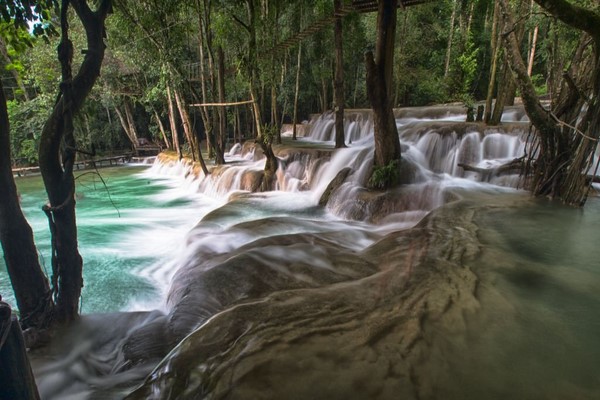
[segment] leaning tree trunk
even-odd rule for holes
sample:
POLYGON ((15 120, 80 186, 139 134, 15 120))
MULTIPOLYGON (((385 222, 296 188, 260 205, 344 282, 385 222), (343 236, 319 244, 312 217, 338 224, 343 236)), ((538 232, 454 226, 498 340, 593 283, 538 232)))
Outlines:
POLYGON ((117 115, 122 127, 131 143, 133 151, 138 145, 137 136, 137 132, 131 130, 131 126, 129 123, 127 116, 122 113, 118 106, 116 106, 115 111, 117 115))
MULTIPOLYGON (((196 151, 195 140, 194 136, 191 131, 191 126, 188 113, 186 107, 188 106, 184 102, 181 95, 177 89, 174 89, 174 93, 173 93, 182 123, 185 137, 188 141, 189 147, 193 162, 196 162, 196 151)), ((199 151, 200 155, 201 153, 200 149, 199 151)))
POLYGON ((39 329, 47 327, 51 319, 53 307, 52 297, 48 281, 40 266, 31 228, 27 222, 19 206, 18 192, 12 175, 9 132, 10 128, 3 88, 0 81, 0 188, 0 240, 4 253, 4 257, 11 282, 21 317, 21 323, 24 329, 32 327, 39 329))
POLYGON ((167 90, 168 112, 171 132, 174 146, 179 159, 180 161, 183 156, 179 140, 179 136, 176 119, 176 115, 173 104, 173 100, 171 94, 170 86, 167 84, 167 90))
POLYGON ((166 134, 166 131, 159 115, 156 109, 153 106, 152 111, 153 109, 153 114, 158 126, 162 136, 164 142, 167 149, 170 150, 172 146, 166 134))
POLYGON ((198 146, 193 146, 194 137, 195 137, 191 127, 189 115, 187 111, 187 105, 182 97, 176 89, 174 93, 177 105, 183 125, 185 133, 189 143, 192 154, 196 153, 194 152, 196 147, 198 152, 198 160, 201 166, 203 172, 205 176, 209 175, 209 172, 203 158, 199 144, 198 142, 198 146))
MULTIPOLYGON (((379 2, 377 29, 377 37, 376 54, 374 60, 372 52, 366 53, 367 87, 368 96, 372 106, 374 114, 375 166, 381 168, 395 162, 399 162, 401 156, 400 143, 390 97, 393 72, 393 60, 397 5, 397 0, 385 0, 379 2)), ((386 182, 381 185, 387 188, 392 182, 386 182)))
POLYGON ((92 11, 85 0, 63 0, 61 12, 61 42, 58 48, 58 55, 62 69, 62 78, 60 95, 42 131, 39 154, 39 163, 49 202, 44 208, 48 217, 52 239, 52 280, 56 303, 56 317, 59 322, 68 322, 77 318, 79 300, 83 284, 82 269, 82 259, 78 250, 75 210, 75 184, 73 169, 77 149, 74 136, 73 117, 80 109, 99 75, 105 50, 104 40, 105 34, 104 21, 111 8, 111 0, 102 0, 96 11, 92 11), (71 69, 73 47, 68 35, 68 5, 73 7, 86 32, 87 46, 84 59, 76 76, 72 78, 71 69))

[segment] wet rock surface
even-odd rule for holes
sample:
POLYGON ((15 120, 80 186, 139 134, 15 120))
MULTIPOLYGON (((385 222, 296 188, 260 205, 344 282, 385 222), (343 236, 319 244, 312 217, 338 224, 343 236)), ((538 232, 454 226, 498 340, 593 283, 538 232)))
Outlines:
POLYGON ((433 213, 415 228, 390 234, 364 250, 357 253, 315 235, 286 235, 252 242, 214 266, 199 263, 196 268, 204 270, 193 278, 185 294, 176 291, 177 305, 171 314, 171 327, 198 324, 198 328, 185 338, 158 367, 144 385, 128 398, 153 398, 153 393, 160 393, 160 398, 355 398, 426 398, 434 386, 435 373, 420 374, 426 368, 435 367, 427 357, 440 325, 451 331, 462 331, 464 324, 463 313, 477 310, 478 303, 474 295, 477 279, 462 263, 477 254, 476 228, 471 221, 474 212, 465 204, 446 207, 433 213), (268 255, 307 245, 313 246, 312 254, 322 252, 330 264, 321 266, 316 259, 271 262, 268 255), (193 297, 193 293, 204 293, 188 304, 184 299, 193 297), (177 319, 179 315, 192 316, 195 321, 177 319), (211 285, 218 285, 223 291, 211 290, 211 285))

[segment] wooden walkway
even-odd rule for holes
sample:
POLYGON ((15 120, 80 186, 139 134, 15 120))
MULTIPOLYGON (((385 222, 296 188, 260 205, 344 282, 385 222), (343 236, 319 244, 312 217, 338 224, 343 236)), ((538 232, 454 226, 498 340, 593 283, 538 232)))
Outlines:
MULTIPOLYGON (((334 13, 334 15, 326 17, 318 21, 278 44, 265 53, 267 54, 281 52, 286 50, 296 45, 305 38, 314 34, 326 27, 331 27, 337 18, 342 18, 353 12, 364 13, 369 13, 378 11, 378 0, 353 0, 351 4, 346 6, 342 6, 340 10, 334 13)), ((398 7, 403 9, 407 7, 430 2, 434 0, 398 0, 398 7)))
MULTIPOLYGON (((133 155, 130 153, 121 155, 87 160, 78 161, 74 163, 74 170, 88 169, 93 168, 99 168, 128 163, 131 161, 133 155)), ((20 177, 32 174, 40 173, 40 169, 38 165, 33 167, 15 168, 12 169, 13 174, 15 174, 20 177)))

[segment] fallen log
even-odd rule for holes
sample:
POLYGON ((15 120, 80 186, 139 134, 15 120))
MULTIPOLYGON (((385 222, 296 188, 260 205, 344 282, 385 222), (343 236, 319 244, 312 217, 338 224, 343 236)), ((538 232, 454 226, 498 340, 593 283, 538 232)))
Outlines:
POLYGON ((494 176, 498 176, 504 174, 516 173, 521 171, 523 167, 523 158, 516 158, 506 163, 492 167, 487 168, 485 167, 479 167, 467 164, 462 163, 456 164, 460 167, 467 171, 480 173, 482 180, 488 180, 494 176))

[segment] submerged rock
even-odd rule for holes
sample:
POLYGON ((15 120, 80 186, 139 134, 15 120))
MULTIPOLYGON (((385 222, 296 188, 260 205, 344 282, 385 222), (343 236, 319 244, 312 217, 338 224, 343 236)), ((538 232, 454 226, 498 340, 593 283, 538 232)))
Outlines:
POLYGON ((449 206, 434 212, 414 229, 391 233, 359 254, 316 235, 287 235, 256 241, 211 265, 198 266, 185 294, 179 293, 176 308, 170 318, 185 312, 183 302, 191 296, 196 296, 196 310, 206 310, 205 322, 185 338, 128 399, 170 398, 287 399, 357 399, 428 398, 435 387, 435 377, 446 367, 438 360, 429 358, 440 332, 454 332, 463 330, 465 312, 477 309, 478 303, 474 295, 478 279, 463 263, 477 254, 476 227, 470 222, 474 211, 464 204, 449 206), (306 249, 301 249, 301 259, 294 256, 296 246, 316 246, 324 257, 306 259, 306 249), (331 260, 329 265, 321 265, 323 260, 331 260))

